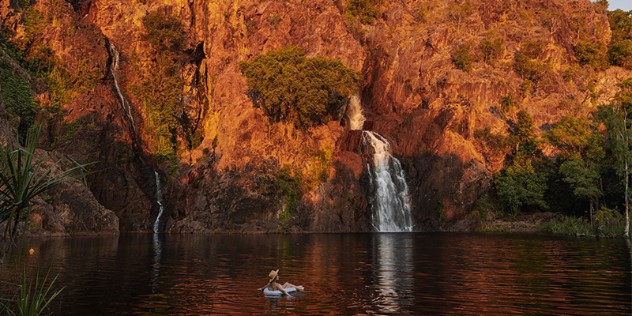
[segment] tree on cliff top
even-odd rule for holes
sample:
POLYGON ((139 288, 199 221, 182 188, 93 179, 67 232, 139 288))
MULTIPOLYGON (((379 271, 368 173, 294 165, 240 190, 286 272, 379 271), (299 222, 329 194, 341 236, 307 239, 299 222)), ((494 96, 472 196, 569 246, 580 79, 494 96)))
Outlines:
POLYGON ((285 121, 294 123, 297 127, 306 128, 323 124, 336 117, 344 103, 353 92, 358 88, 359 74, 346 67, 340 62, 321 57, 307 58, 302 49, 294 46, 290 46, 258 56, 254 60, 240 63, 241 72, 247 79, 248 89, 247 93, 256 107, 260 107, 273 122, 285 121))

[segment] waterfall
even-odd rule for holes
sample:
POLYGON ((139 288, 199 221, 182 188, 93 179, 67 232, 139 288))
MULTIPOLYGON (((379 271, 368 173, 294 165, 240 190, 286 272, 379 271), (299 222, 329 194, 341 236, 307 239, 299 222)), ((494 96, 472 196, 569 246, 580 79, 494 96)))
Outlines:
POLYGON ((365 120, 366 120, 363 114, 360 97, 358 95, 354 95, 350 98, 349 105, 347 111, 347 115, 349 122, 349 126, 351 130, 362 130, 365 120))
POLYGON ((106 44, 111 60, 109 69, 113 79, 114 85, 115 90, 119 99, 119 102, 126 116, 126 120, 129 122, 132 135, 134 142, 138 142, 136 128, 130 105, 126 98, 125 98, 119 85, 116 73, 119 67, 120 55, 114 44, 106 40, 106 44))
POLYGON ((412 221, 410 211, 408 189, 405 178, 404 173, 399 160, 391 155, 389 142, 377 133, 370 131, 363 131, 363 139, 364 145, 369 155, 367 166, 370 177, 370 184, 372 195, 373 215, 372 222, 376 230, 380 232, 407 232, 412 231, 412 221))
POLYGON ((157 171, 154 171, 156 190, 156 196, 155 196, 157 204, 159 209, 158 214, 154 222, 153 227, 153 232, 155 233, 159 233, 160 229, 161 219, 165 209, 162 192, 161 185, 160 177, 157 171))

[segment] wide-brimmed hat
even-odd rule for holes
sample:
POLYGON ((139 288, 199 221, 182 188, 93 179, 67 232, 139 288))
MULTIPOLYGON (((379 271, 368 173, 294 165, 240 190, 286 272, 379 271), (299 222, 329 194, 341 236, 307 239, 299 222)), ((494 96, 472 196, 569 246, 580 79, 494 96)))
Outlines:
POLYGON ((269 282, 271 282, 277 278, 278 277, 278 273, 279 269, 275 270, 271 270, 268 276, 269 280, 269 282))

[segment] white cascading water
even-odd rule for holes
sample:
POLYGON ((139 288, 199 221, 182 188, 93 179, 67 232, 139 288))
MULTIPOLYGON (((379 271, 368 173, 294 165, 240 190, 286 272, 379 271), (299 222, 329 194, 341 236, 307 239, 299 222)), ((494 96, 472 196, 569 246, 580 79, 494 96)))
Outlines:
POLYGON ((409 232, 413 229, 409 203, 408 187, 405 178, 404 173, 399 160, 391 155, 389 142, 377 133, 370 131, 363 131, 363 139, 364 145, 369 154, 371 154, 372 160, 367 162, 370 178, 370 185, 372 193, 373 217, 373 225, 376 230, 380 232, 409 232))
POLYGON ((362 130, 365 120, 366 120, 363 114, 360 97, 358 95, 354 95, 350 98, 349 105, 347 112, 347 116, 349 120, 349 124, 350 130, 362 130))
POLYGON ((159 209, 158 215, 157 216, 153 225, 153 232, 155 233, 159 233, 160 231, 160 227, 161 219, 165 209, 163 199, 160 177, 157 171, 154 171, 156 190, 156 201, 158 205, 159 209))
POLYGON ((116 72, 119 67, 119 63, 120 55, 116 48, 114 44, 108 42, 108 50, 112 59, 112 63, 110 69, 111 74, 113 78, 115 88, 121 105, 131 126, 132 131, 136 136, 136 130, 133 115, 132 115, 129 103, 124 96, 121 90, 117 79, 116 72))
POLYGON ((363 140, 365 150, 368 154, 367 161, 372 196, 373 214, 372 223, 376 231, 383 232, 411 232, 413 228, 410 210, 408 188, 400 161, 391 155, 389 142, 376 132, 363 130, 365 119, 362 109, 361 100, 358 95, 354 95, 350 99, 346 114, 349 121, 349 129, 354 130, 362 130, 363 140))

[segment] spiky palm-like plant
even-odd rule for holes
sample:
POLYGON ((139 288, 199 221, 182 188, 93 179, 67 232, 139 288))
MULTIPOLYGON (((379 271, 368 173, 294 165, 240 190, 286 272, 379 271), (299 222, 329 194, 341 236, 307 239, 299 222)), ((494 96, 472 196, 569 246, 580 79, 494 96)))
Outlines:
POLYGON ((44 160, 40 157, 36 157, 35 152, 38 143, 41 126, 37 125, 31 128, 27 133, 24 147, 8 142, 6 146, 0 145, 0 224, 6 223, 4 238, 9 238, 14 245, 19 222, 31 212, 31 202, 34 197, 40 194, 55 184, 60 182, 72 173, 85 167, 85 165, 78 165, 55 176, 51 176, 52 169, 43 167, 44 160))
POLYGON ((53 278, 49 280, 49 272, 43 274, 38 271, 34 279, 29 281, 25 271, 22 283, 14 299, 10 300, 10 303, 0 303, 0 311, 5 315, 32 316, 40 315, 44 314, 53 300, 63 291, 64 287, 58 289, 54 289, 59 273, 53 278))

